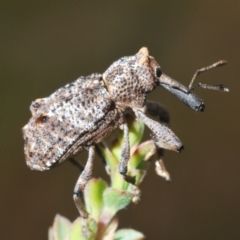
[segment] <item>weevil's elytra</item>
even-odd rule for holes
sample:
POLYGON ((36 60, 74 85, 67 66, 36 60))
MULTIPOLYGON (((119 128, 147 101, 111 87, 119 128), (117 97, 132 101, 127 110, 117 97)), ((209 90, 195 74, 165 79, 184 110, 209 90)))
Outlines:
POLYGON ((112 108, 112 102, 106 89, 101 83, 101 75, 97 74, 84 78, 82 77, 73 83, 69 84, 55 92, 43 101, 37 100, 31 104, 32 117, 27 125, 23 128, 23 132, 25 143, 25 153, 27 164, 31 169, 43 171, 48 169, 52 166, 61 162, 83 148, 89 146, 102 140, 109 131, 116 128, 121 115, 116 108, 112 108), (36 140, 41 138, 41 143, 36 140), (113 121, 114 118, 118 121, 113 121))
POLYGON ((76 184, 74 191, 74 200, 81 216, 85 218, 88 216, 81 199, 82 192, 87 182, 91 177, 95 152, 95 145, 107 137, 111 132, 117 128, 121 128, 124 133, 124 140, 119 167, 119 171, 127 180, 127 165, 129 158, 129 144, 128 127, 124 118, 124 114, 128 109, 132 109, 136 116, 141 119, 150 129, 153 133, 153 139, 158 147, 179 152, 184 147, 179 138, 165 124, 170 119, 167 110, 160 105, 146 101, 146 95, 158 86, 164 87, 195 111, 201 111, 204 107, 203 101, 196 95, 192 92, 195 87, 200 87, 224 91, 229 91, 226 87, 222 85, 213 86, 204 84, 193 85, 194 80, 199 73, 224 64, 224 61, 218 62, 208 67, 198 70, 194 76, 188 88, 164 74, 161 70, 160 66, 152 56, 150 56, 147 48, 143 47, 136 55, 121 58, 115 62, 102 74, 95 74, 85 77, 81 77, 74 82, 67 85, 59 89, 48 97, 36 100, 31 104, 30 109, 32 116, 27 125, 22 128, 25 143, 24 150, 27 165, 33 170, 42 171, 47 170, 70 158, 78 152, 83 149, 89 150, 89 156, 85 167, 76 184), (149 109, 150 114, 157 116, 162 123, 157 122, 147 117, 144 112, 149 109))

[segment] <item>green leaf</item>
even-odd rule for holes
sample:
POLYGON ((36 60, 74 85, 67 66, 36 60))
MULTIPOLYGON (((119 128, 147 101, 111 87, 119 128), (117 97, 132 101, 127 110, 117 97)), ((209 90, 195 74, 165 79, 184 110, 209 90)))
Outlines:
POLYGON ((127 191, 111 188, 107 188, 105 191, 103 196, 104 202, 105 207, 114 215, 116 212, 126 207, 131 202, 133 195, 133 194, 127 191))
POLYGON ((87 184, 84 191, 84 195, 86 206, 86 208, 91 217, 92 218, 96 221, 98 221, 103 207, 103 193, 108 186, 106 182, 101 179, 96 179, 92 178, 87 184))
POLYGON ((139 144, 142 139, 144 131, 144 128, 145 126, 142 120, 138 119, 137 119, 131 115, 127 115, 127 118, 129 130, 129 135, 130 147, 135 146, 133 145, 139 144))
POLYGON ((49 230, 49 232, 48 236, 49 240, 66 240, 68 238, 70 230, 71 223, 67 218, 60 216, 62 215, 57 214, 55 217, 53 225, 49 230))
POLYGON ((84 236, 82 234, 82 224, 80 216, 79 218, 78 218, 72 223, 70 232, 69 237, 67 240, 85 240, 84 236))
POLYGON ((107 163, 107 165, 111 168, 109 169, 114 169, 118 165, 118 161, 106 145, 102 143, 99 143, 97 146, 97 148, 100 153, 107 163))
POLYGON ((115 235, 114 240, 141 240, 145 239, 145 237, 142 233, 132 229, 120 229, 122 230, 118 230, 115 235))
POLYGON ((151 140, 150 140, 142 143, 138 146, 132 154, 130 158, 129 163, 128 165, 130 169, 132 168, 134 169, 139 168, 137 169, 145 170, 145 166, 142 168, 140 164, 145 162, 146 157, 149 158, 154 154, 155 154, 156 148, 153 141, 151 140))

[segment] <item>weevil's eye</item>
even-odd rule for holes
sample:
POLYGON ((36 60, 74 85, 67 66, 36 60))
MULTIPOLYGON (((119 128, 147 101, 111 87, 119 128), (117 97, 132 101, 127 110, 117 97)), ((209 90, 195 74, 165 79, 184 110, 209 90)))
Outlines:
POLYGON ((161 67, 157 67, 155 70, 156 76, 159 78, 161 76, 162 72, 160 68, 161 67))
POLYGON ((48 116, 45 114, 41 114, 35 121, 35 123, 40 124, 47 122, 48 116))

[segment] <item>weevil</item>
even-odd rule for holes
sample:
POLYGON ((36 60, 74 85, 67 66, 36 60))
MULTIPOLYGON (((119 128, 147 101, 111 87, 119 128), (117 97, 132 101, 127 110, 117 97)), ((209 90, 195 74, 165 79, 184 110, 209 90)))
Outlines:
POLYGON ((36 100, 31 104, 30 109, 32 116, 27 125, 23 126, 23 137, 25 142, 24 149, 25 157, 27 165, 33 170, 42 171, 48 170, 70 158, 83 149, 87 149, 89 153, 86 165, 83 170, 78 179, 74 191, 73 198, 80 215, 84 218, 88 218, 88 214, 85 208, 82 199, 82 193, 88 181, 91 177, 95 152, 95 145, 107 137, 111 132, 117 128, 122 129, 124 138, 119 166, 119 171, 127 180, 127 166, 130 154, 128 126, 125 120, 124 114, 129 108, 133 111, 137 118, 141 119, 153 133, 153 139, 158 148, 180 152, 183 148, 183 144, 170 128, 159 122, 153 120, 145 115, 146 110, 155 115, 159 115, 160 121, 167 121, 168 116, 165 109, 151 103, 146 100, 146 95, 158 86, 164 87, 195 111, 203 111, 204 107, 203 101, 196 95, 192 92, 195 87, 201 87, 228 92, 228 88, 223 85, 211 86, 213 85, 199 84, 192 86, 197 75, 202 72, 225 64, 225 61, 220 61, 208 67, 198 70, 194 76, 188 88, 164 74, 161 70, 160 66, 152 56, 150 56, 147 48, 143 46, 138 53, 132 56, 123 57, 115 62, 102 74, 95 74, 85 77, 80 77, 75 81, 59 89, 48 97, 36 100), (165 119, 160 117, 165 115, 165 119))

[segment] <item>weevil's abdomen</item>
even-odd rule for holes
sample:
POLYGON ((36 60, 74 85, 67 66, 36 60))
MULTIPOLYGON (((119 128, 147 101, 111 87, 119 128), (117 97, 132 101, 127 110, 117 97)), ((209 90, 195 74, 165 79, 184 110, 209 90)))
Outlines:
POLYGON ((81 77, 74 82, 66 85, 58 90, 47 98, 37 100, 31 104, 31 108, 32 116, 28 123, 23 129, 23 137, 25 142, 24 149, 25 157, 27 164, 32 170, 43 171, 48 169, 60 163, 80 150, 100 141, 108 135, 113 130, 118 126, 118 121, 121 117, 115 106, 102 82, 102 76, 99 74, 93 74, 87 77, 81 77))

